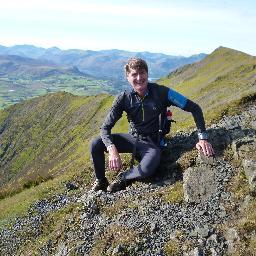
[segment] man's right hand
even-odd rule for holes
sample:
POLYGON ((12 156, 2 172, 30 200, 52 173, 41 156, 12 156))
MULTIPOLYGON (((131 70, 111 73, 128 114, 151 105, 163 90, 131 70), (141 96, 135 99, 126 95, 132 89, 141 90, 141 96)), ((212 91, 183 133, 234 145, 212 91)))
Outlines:
POLYGON ((119 153, 114 145, 109 149, 109 167, 111 170, 118 171, 122 168, 122 163, 119 153))

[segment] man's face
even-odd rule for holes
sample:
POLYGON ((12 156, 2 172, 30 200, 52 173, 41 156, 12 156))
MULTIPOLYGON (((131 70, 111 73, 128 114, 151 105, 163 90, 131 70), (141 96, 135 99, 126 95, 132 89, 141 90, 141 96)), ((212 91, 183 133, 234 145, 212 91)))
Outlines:
POLYGON ((126 74, 128 82, 130 83, 133 88, 138 94, 139 96, 143 97, 145 94, 147 90, 148 80, 148 73, 143 69, 141 70, 131 69, 129 73, 126 74))

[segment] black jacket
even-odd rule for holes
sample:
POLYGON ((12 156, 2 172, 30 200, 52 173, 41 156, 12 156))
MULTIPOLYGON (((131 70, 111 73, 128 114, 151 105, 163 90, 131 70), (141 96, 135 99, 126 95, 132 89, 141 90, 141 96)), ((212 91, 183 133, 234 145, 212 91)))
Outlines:
POLYGON ((148 92, 142 100, 135 91, 124 91, 117 96, 101 128, 101 137, 106 147, 113 143, 112 142, 111 130, 115 124, 121 117, 124 111, 126 112, 130 127, 130 133, 135 132, 144 136, 149 136, 158 134, 159 126, 159 114, 167 107, 173 105, 181 108, 192 113, 196 123, 199 132, 205 132, 205 124, 201 108, 195 103, 167 87, 152 83, 148 83, 148 92), (178 105, 179 97, 182 97, 184 105, 178 105), (173 91, 174 97, 170 96, 173 91))

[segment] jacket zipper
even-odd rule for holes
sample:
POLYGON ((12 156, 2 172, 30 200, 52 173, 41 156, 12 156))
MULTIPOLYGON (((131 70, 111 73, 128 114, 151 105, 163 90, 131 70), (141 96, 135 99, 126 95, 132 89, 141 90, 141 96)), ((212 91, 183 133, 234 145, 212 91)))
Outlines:
POLYGON ((142 99, 141 97, 141 101, 142 115, 142 120, 144 123, 145 119, 145 115, 144 106, 143 102, 146 96, 145 95, 142 99))

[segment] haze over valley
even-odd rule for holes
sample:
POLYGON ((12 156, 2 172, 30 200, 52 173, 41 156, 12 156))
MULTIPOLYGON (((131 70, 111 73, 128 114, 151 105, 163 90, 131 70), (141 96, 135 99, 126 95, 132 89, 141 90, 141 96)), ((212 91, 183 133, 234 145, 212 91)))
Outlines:
POLYGON ((76 95, 95 95, 101 93, 115 94, 129 87, 126 81, 123 69, 124 65, 129 58, 134 56, 143 58, 148 62, 150 75, 155 80, 166 75, 173 70, 183 65, 199 61, 204 58, 207 54, 200 54, 187 57, 165 55, 167 54, 144 52, 132 52, 120 50, 86 51, 77 49, 67 50, 61 50, 56 47, 46 49, 30 45, 18 45, 11 47, 0 46, 0 108, 5 107, 35 96, 43 95, 50 92, 64 91, 72 93, 76 95))

